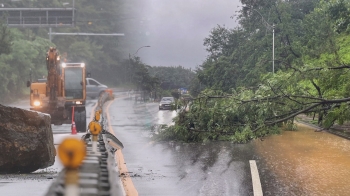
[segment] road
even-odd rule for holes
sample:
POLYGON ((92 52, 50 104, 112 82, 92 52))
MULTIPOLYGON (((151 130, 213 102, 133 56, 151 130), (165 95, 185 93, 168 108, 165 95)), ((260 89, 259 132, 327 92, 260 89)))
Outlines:
MULTIPOLYGON (((12 196, 33 195, 37 196, 44 195, 47 191, 53 180, 54 180, 58 173, 63 167, 56 155, 55 164, 45 169, 41 169, 34 172, 30 174, 20 174, 0 175, 0 195, 12 196)), ((79 133, 73 136, 70 131, 71 129, 70 125, 62 125, 58 126, 52 125, 53 135, 55 147, 56 147, 62 142, 64 138, 71 137, 81 138, 84 133, 79 133)), ((17 107, 29 110, 30 106, 28 100, 24 100, 8 105, 12 107, 17 107)), ((90 114, 93 107, 96 104, 97 100, 87 100, 86 104, 87 116, 87 121, 90 122, 90 114)))
POLYGON ((255 159, 260 178, 264 195, 350 195, 350 185, 347 181, 350 177, 350 141, 330 134, 326 132, 316 132, 311 128, 299 124, 299 131, 286 131, 282 134, 255 140, 247 144, 235 144, 228 142, 187 143, 175 142, 154 142, 150 137, 153 125, 158 124, 172 124, 172 117, 176 114, 172 111, 158 111, 158 103, 139 103, 118 97, 109 107, 112 128, 117 137, 122 141, 125 147, 123 151, 125 162, 135 187, 140 195, 193 195, 214 196, 225 195, 229 196, 238 195, 253 195, 252 175, 249 161, 255 159))
MULTIPOLYGON (((347 181, 350 177, 350 141, 324 132, 316 132, 311 128, 299 125, 299 131, 286 131, 281 134, 267 137, 262 140, 258 139, 246 144, 235 144, 228 142, 187 143, 177 142, 154 142, 151 137, 154 130, 154 125, 161 124, 171 124, 176 112, 163 110, 159 112, 157 103, 139 103, 119 96, 108 107, 111 129, 124 145, 122 152, 126 166, 132 181, 139 195, 193 195, 214 196, 227 195, 231 196, 238 195, 253 195, 253 187, 250 161, 255 159, 264 195, 350 195, 350 185, 347 181)), ((19 175, 0 175, 0 195, 44 195, 46 189, 61 167, 60 163, 56 161, 55 165, 44 170, 39 170, 33 174, 19 175)), ((63 138, 70 134, 66 132, 71 127, 59 126, 53 126, 55 143, 59 143, 63 138)), ((87 102, 89 112, 94 101, 87 102)))

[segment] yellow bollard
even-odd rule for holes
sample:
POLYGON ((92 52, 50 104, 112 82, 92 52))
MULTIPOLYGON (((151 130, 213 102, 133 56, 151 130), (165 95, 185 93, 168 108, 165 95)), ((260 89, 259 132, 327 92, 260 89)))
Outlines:
POLYGON ((100 122, 95 121, 91 121, 89 125, 89 129, 91 134, 93 135, 92 138, 92 152, 95 153, 97 152, 97 137, 99 133, 100 133, 102 128, 100 124, 98 123, 100 122))
POLYGON ((84 142, 78 139, 74 138, 67 138, 59 145, 57 150, 58 152, 58 156, 66 169, 65 178, 65 196, 76 196, 80 195, 79 188, 78 183, 79 185, 78 167, 80 166, 86 155, 86 148, 84 142))

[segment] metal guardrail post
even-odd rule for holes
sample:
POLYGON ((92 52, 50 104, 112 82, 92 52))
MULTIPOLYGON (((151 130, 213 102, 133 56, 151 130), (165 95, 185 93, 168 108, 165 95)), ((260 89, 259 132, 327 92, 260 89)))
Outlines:
MULTIPOLYGON (((82 138, 86 144, 86 156, 82 164, 78 169, 80 196, 92 196, 96 195, 107 196, 120 196, 125 195, 123 187, 120 179, 119 174, 116 170, 115 156, 116 148, 110 144, 111 142, 116 144, 119 148, 123 148, 123 144, 104 128, 104 120, 101 121, 102 132, 98 135, 97 148, 97 152, 93 153, 92 150, 91 134, 89 133, 82 138)), ((45 196, 60 196, 65 194, 65 185, 64 181, 65 177, 65 170, 62 170, 58 175, 54 182, 51 185, 45 196)), ((103 110, 103 104, 111 98, 105 92, 99 99, 97 110, 103 110)), ((104 114, 102 112, 102 120, 104 114)))

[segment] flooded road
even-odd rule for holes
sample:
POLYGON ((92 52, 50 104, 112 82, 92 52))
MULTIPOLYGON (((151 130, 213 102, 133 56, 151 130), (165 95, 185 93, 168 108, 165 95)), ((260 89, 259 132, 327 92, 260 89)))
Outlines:
MULTIPOLYGON (((126 165, 134 185, 140 195, 156 195, 223 196, 240 196, 253 195, 252 177, 249 161, 256 160, 264 195, 299 195, 350 195, 350 183, 347 182, 350 177, 350 141, 324 132, 315 132, 313 128, 299 125, 299 131, 286 131, 279 135, 275 135, 253 141, 247 144, 235 144, 228 142, 187 143, 177 142, 154 142, 150 137, 158 124, 172 124, 172 118, 177 115, 175 111, 159 110, 158 103, 136 103, 135 101, 122 98, 116 98, 109 107, 110 123, 112 130, 124 145, 123 153, 126 165)), ((62 167, 57 159, 55 165, 43 170, 39 170, 32 174, 10 175, 0 175, 0 195, 44 195, 47 189, 62 167)), ((70 124, 60 126, 53 126, 54 140, 56 145, 66 137, 70 136, 70 124)), ((90 113, 96 101, 90 100, 87 104, 87 113, 90 113)), ((18 103, 18 107, 24 107, 27 103, 18 103)))
POLYGON ((350 195, 350 184, 346 182, 350 177, 350 141, 344 139, 325 132, 316 132, 311 128, 299 124, 299 131, 286 131, 279 135, 273 135, 262 140, 258 139, 246 144, 233 144, 229 142, 209 142, 201 144, 196 143, 166 142, 153 142, 149 137, 153 124, 171 124, 174 111, 159 111, 157 103, 144 104, 122 99, 116 99, 109 109, 112 119, 112 127, 117 136, 123 143, 125 147, 123 151, 125 161, 135 186, 140 195, 253 195, 252 183, 249 160, 256 160, 264 195, 350 195))
POLYGON ((118 138, 123 142, 124 146, 123 152, 125 161, 135 186, 140 195, 214 195, 212 196, 225 195, 229 196, 236 195, 252 195, 252 190, 249 164, 249 160, 253 158, 252 148, 247 145, 236 145, 226 142, 219 143, 213 142, 202 144, 195 143, 191 144, 172 142, 165 142, 155 143, 150 138, 150 132, 152 125, 162 123, 170 124, 172 121, 173 111, 158 110, 158 103, 149 104, 137 103, 129 100, 121 99, 116 99, 109 108, 109 111, 112 123, 112 128, 118 138))
POLYGON ((266 189, 265 195, 276 195, 276 193, 283 195, 350 195, 350 185, 347 179, 350 179, 350 141, 330 134, 325 132, 315 132, 314 128, 299 124, 299 131, 287 131, 280 135, 275 135, 268 137, 263 141, 257 140, 253 142, 254 147, 257 153, 264 163, 260 165, 260 173, 262 180, 263 189, 266 189), (270 193, 270 189, 275 191, 270 193))

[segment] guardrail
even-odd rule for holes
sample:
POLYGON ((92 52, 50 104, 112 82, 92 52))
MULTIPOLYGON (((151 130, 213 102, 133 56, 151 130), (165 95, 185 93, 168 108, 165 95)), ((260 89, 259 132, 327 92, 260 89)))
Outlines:
MULTIPOLYGON (((125 195, 123 187, 120 179, 119 174, 116 170, 117 166, 115 162, 115 153, 117 150, 115 146, 119 148, 123 148, 123 145, 115 136, 108 132, 107 123, 105 120, 103 111, 101 112, 102 116, 101 120, 98 122, 101 124, 102 130, 98 136, 97 151, 94 153, 92 142, 92 136, 89 132, 81 138, 86 143, 86 155, 81 165, 77 170, 78 176, 78 194, 69 194, 73 196, 77 195, 84 196, 96 196, 94 195, 105 196, 109 195, 116 196, 125 195)), ((52 196, 67 195, 66 187, 67 176, 65 175, 70 168, 64 168, 59 174, 55 180, 51 185, 45 196, 52 196)), ((109 92, 100 96, 95 111, 102 111, 103 109, 103 104, 113 98, 113 94, 109 92)))

